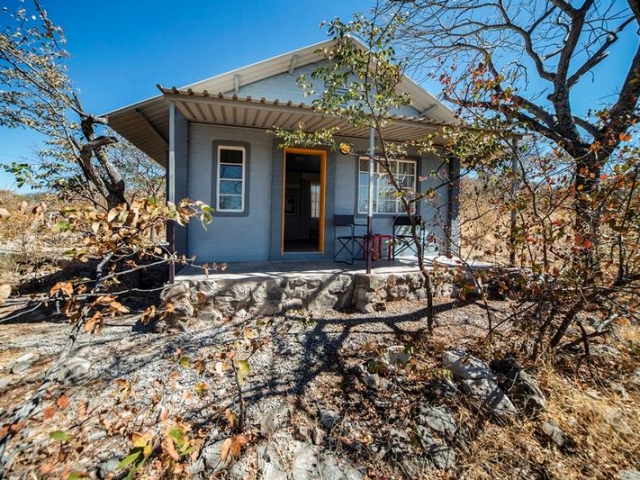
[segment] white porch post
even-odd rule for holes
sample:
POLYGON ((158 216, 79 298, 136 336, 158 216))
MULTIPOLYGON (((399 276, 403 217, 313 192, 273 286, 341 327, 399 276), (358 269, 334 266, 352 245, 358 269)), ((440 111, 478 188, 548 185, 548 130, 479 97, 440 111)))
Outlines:
POLYGON ((373 232, 372 228, 373 212, 374 179, 373 179, 375 167, 375 161, 374 157, 375 153, 375 131, 373 127, 370 127, 369 158, 369 182, 368 207, 367 230, 367 240, 363 243, 367 245, 366 254, 366 273, 371 274, 371 256, 373 237, 372 239, 373 232))
MULTIPOLYGON (((175 194, 175 103, 171 100, 169 103, 169 146, 167 166, 167 202, 176 203, 175 194)), ((175 222, 170 219, 167 223, 167 240, 169 244, 169 250, 172 255, 175 253, 175 222)), ((169 262, 169 283, 173 284, 175 281, 175 262, 169 262)))

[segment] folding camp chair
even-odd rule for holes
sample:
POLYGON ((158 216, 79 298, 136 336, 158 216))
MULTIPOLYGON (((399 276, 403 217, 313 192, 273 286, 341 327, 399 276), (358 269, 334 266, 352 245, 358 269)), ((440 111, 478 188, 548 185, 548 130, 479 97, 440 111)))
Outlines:
POLYGON ((356 235, 356 227, 366 227, 366 225, 356 224, 354 215, 334 215, 334 261, 340 263, 352 265, 355 258, 361 255, 364 243, 365 235, 356 235))
MULTIPOLYGON (((417 257, 417 251, 412 234, 411 227, 412 229, 411 218, 408 216, 398 216, 393 219, 392 234, 392 259, 408 250, 413 252, 417 257)), ((425 250, 425 242, 424 227, 421 216, 415 214, 414 219, 416 226, 416 230, 423 254, 425 250)))

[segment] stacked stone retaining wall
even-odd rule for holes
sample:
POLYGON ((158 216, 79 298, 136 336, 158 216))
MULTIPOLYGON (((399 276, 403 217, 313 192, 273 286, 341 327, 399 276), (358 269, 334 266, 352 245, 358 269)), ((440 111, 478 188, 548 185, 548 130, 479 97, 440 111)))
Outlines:
MULTIPOLYGON (((231 316, 236 312, 243 310, 252 315, 271 315, 294 309, 306 310, 316 317, 328 309, 354 308, 367 314, 383 308, 388 301, 426 299, 424 279, 420 273, 390 274, 352 274, 340 273, 332 275, 313 275, 297 276, 287 275, 258 279, 212 280, 190 281, 194 299, 198 298, 207 303, 207 307, 218 310, 223 316, 231 316)), ((453 289, 448 282, 440 282, 435 289, 435 295, 450 295, 453 289)))

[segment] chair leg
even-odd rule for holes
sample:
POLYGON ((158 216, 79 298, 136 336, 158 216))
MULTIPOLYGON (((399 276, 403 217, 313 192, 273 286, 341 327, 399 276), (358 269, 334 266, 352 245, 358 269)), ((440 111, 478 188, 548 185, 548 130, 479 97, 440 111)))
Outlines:
POLYGON ((353 237, 349 238, 338 238, 334 239, 334 262, 337 263, 344 263, 342 264, 352 265, 354 260, 354 241, 353 237), (337 259, 344 250, 347 255, 350 261, 342 260, 337 259), (339 249, 335 250, 336 240, 339 245, 339 249))

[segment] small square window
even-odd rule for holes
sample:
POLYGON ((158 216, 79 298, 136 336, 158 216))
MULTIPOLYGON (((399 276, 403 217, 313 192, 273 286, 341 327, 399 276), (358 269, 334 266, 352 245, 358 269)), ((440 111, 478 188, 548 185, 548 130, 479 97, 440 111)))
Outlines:
POLYGON ((217 189, 216 210, 220 212, 243 212, 245 208, 245 203, 246 151, 244 147, 226 146, 217 146, 217 189))

